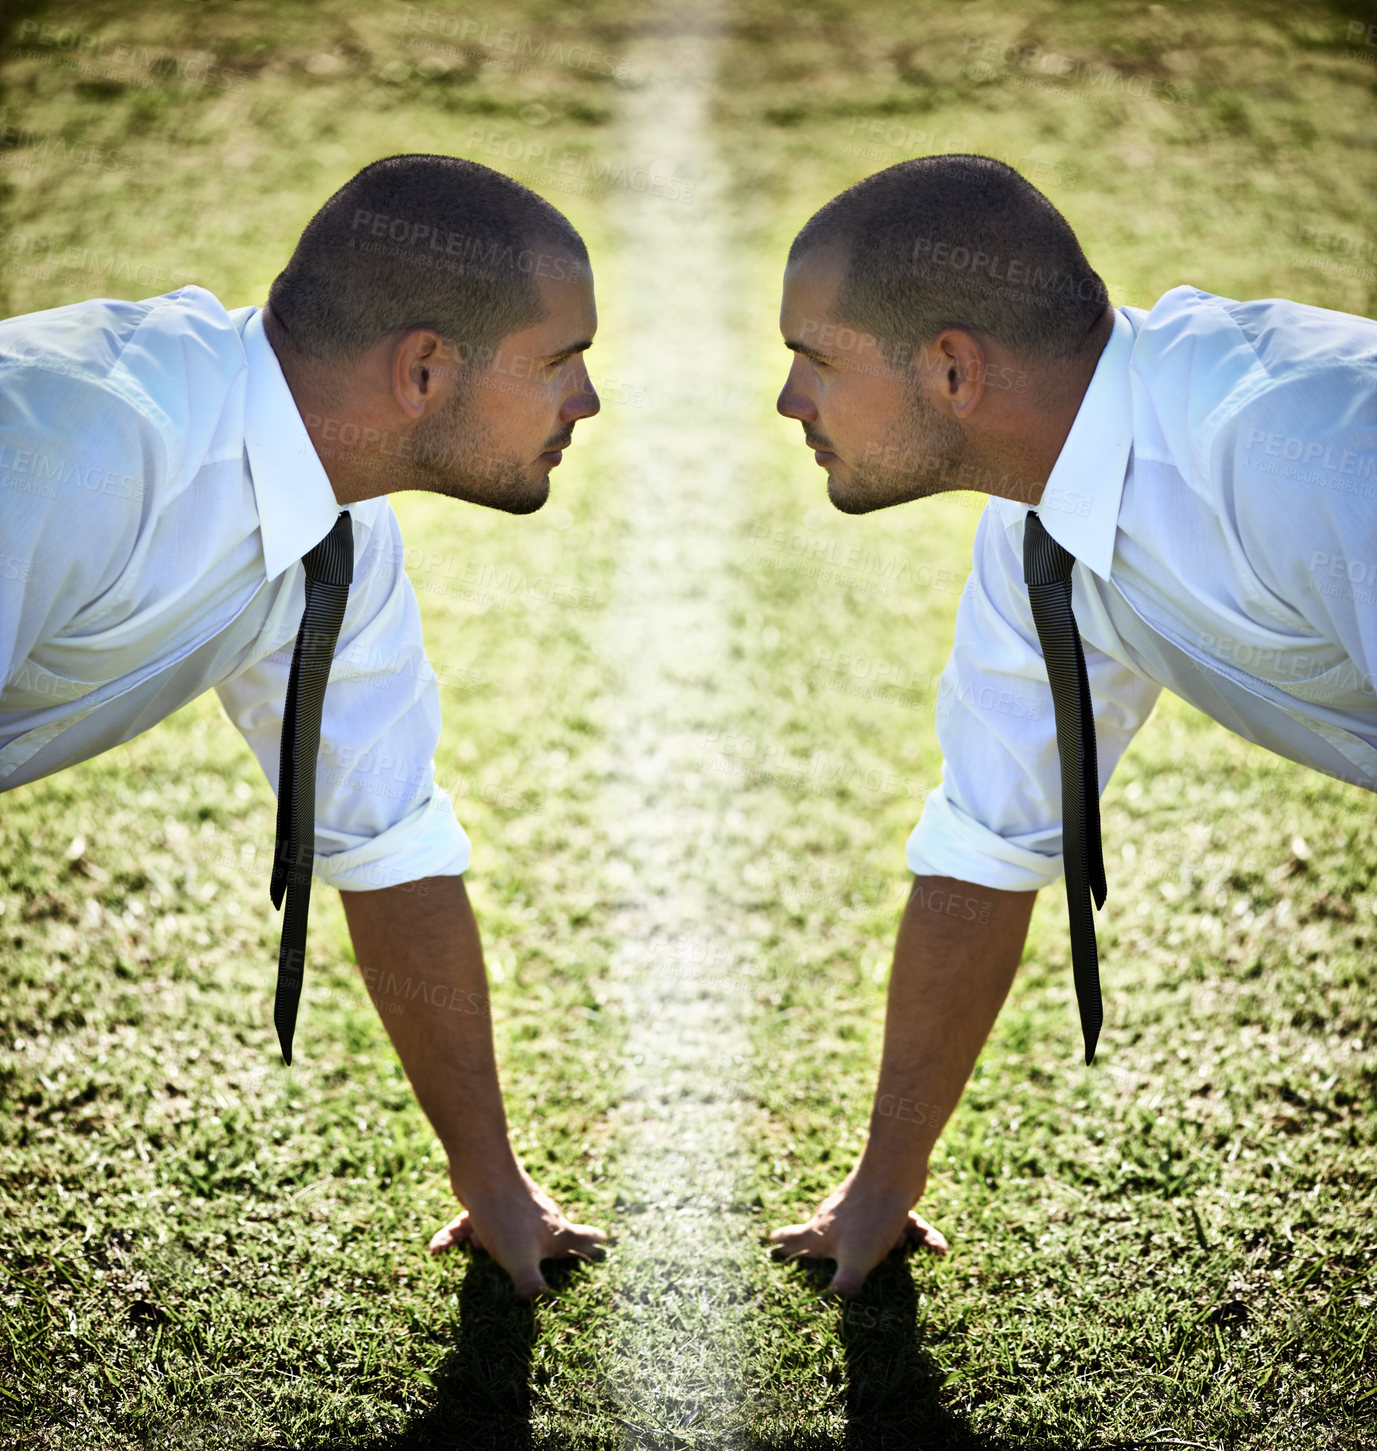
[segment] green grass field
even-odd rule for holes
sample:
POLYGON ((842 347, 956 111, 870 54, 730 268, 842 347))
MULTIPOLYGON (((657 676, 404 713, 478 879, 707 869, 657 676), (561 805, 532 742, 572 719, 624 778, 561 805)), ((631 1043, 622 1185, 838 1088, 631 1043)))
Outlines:
POLYGON ((337 896, 318 887, 295 1066, 281 1066, 270 1018, 278 920, 267 899, 273 792, 211 696, 108 756, 5 796, 0 804, 0 1445, 38 1448, 650 1448, 1377 1447, 1377 970, 1377 830, 1372 796, 1270 756, 1164 698, 1104 793, 1109 900, 1099 926, 1107 1015, 1095 1066, 1082 1064, 1061 888, 1041 894, 1018 982, 935 1157, 923 1211, 953 1242, 948 1257, 885 1261, 854 1304, 825 1297, 826 1269, 772 1261, 766 1231, 804 1217, 854 1161, 869 1113, 890 948, 909 881, 902 846, 940 769, 931 714, 981 499, 957 494, 862 519, 834 513, 798 429, 772 411, 788 362, 775 325, 783 252, 806 216, 843 186, 908 154, 972 149, 1013 162, 1064 209, 1117 302, 1145 306, 1180 281, 1236 297, 1279 295, 1372 316, 1377 304, 1372 148, 1377 138, 1377 15, 1357 4, 912 6, 744 0, 719 10, 518 0, 496 12, 429 1, 89 3, 8 7, 0 83, 0 303, 8 315, 97 295, 139 297, 197 281, 232 307, 261 301, 306 219, 332 190, 376 156, 422 149, 466 155, 513 173, 564 209, 591 246, 602 322, 588 365, 603 396, 538 515, 518 519, 415 493, 396 498, 446 713, 438 770, 476 847, 468 885, 486 939, 500 1059, 517 1150, 569 1213, 612 1232, 606 1260, 557 1272, 558 1298, 523 1307, 489 1259, 423 1252, 453 1208, 442 1161, 357 973, 337 896))

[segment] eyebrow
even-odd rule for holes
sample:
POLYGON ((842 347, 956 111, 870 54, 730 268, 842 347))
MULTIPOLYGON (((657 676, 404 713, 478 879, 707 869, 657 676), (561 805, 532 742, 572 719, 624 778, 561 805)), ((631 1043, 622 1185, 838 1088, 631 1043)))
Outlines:
POLYGON ((543 360, 548 362, 572 356, 577 353, 587 350, 592 346, 593 339, 589 338, 575 343, 548 356, 543 360))
POLYGON ((830 360, 830 355, 818 352, 805 346, 798 342, 786 338, 784 342, 787 349, 802 355, 814 361, 821 361, 826 362, 830 360))

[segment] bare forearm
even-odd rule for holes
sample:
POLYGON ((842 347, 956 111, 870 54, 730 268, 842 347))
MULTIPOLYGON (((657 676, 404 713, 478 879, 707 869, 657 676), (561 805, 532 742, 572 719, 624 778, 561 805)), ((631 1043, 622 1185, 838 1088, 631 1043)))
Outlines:
POLYGON ((949 1246, 942 1233, 911 1210, 925 1189, 931 1148, 956 1103, 1009 990, 1019 962, 1036 893, 995 891, 947 877, 916 876, 896 942, 887 1011, 883 1055, 867 1145, 857 1165, 805 1223, 782 1226, 770 1235, 780 1254, 836 1260, 831 1288, 844 1295, 857 1295, 870 1271, 890 1251, 909 1244, 944 1254, 949 1246))
POLYGON ((883 1054, 867 1146, 858 1170, 916 1199, 925 1185, 929 1155, 941 1130, 956 1105, 1011 986, 1021 956, 1036 893, 999 891, 944 877, 916 876, 897 938, 888 998, 883 1054))
POLYGON ((488 990, 479 936, 461 876, 442 876, 381 890, 342 894, 346 916, 363 976, 419 1101, 449 1156, 449 1181, 466 1210, 430 1238, 431 1253, 442 1253, 464 1243, 484 1249, 511 1275, 517 1294, 523 1298, 547 1288, 540 1265, 544 1259, 596 1253, 606 1235, 594 1226, 571 1223, 521 1167, 510 1146, 495 1059, 488 990))
POLYGON ((449 1157, 452 1179, 465 1202, 488 1186, 513 1179, 520 1171, 510 1147, 494 1052, 489 994, 479 935, 461 876, 441 876, 380 890, 341 893, 349 929, 364 980, 420 1103, 449 1157))

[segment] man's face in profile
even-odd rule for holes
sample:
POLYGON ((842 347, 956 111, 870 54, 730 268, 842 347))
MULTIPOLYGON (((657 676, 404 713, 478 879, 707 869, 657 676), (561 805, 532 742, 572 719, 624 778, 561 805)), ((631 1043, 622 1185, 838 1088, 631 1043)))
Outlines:
POLYGON ((546 314, 539 323, 504 337, 490 358, 474 357, 457 368, 455 392, 438 412, 428 413, 415 425, 407 468, 423 477, 410 485, 517 514, 539 510, 549 496, 549 470, 560 462, 561 451, 571 443, 574 422, 598 413, 600 406, 581 353, 592 341, 597 323, 592 278, 587 266, 565 253, 541 253, 549 268, 535 278, 546 314))
POLYGON ((795 356, 777 403, 778 412, 803 424, 805 441, 817 451, 817 462, 828 471, 828 495, 838 510, 858 514, 914 500, 956 487, 956 470, 966 455, 966 438, 959 424, 930 401, 917 365, 891 367, 874 337, 841 324, 835 316, 835 301, 845 274, 846 255, 836 249, 819 247, 805 254, 786 269, 780 317, 781 333, 795 356))

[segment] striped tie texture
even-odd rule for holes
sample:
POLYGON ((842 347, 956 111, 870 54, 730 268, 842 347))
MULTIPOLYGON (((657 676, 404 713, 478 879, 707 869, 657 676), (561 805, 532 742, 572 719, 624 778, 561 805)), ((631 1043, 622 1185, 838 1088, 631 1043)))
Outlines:
POLYGON ((316 773, 324 697, 353 572, 353 535, 350 515, 344 510, 327 536, 302 558, 306 574, 305 606, 291 665, 281 737, 275 854, 270 891, 275 909, 286 899, 278 967, 274 1017, 284 1062, 291 1064, 293 1035, 302 985, 314 851, 316 773))
POLYGON ((1105 904, 1106 886, 1100 833, 1098 776, 1092 706, 1081 640, 1072 609, 1072 574, 1075 558, 1045 531, 1035 511, 1027 512, 1024 539, 1024 570, 1033 617, 1045 660, 1053 701, 1062 783, 1064 865, 1074 977, 1085 1044, 1086 1064, 1092 1061, 1103 1018, 1091 893, 1097 909, 1105 904))

